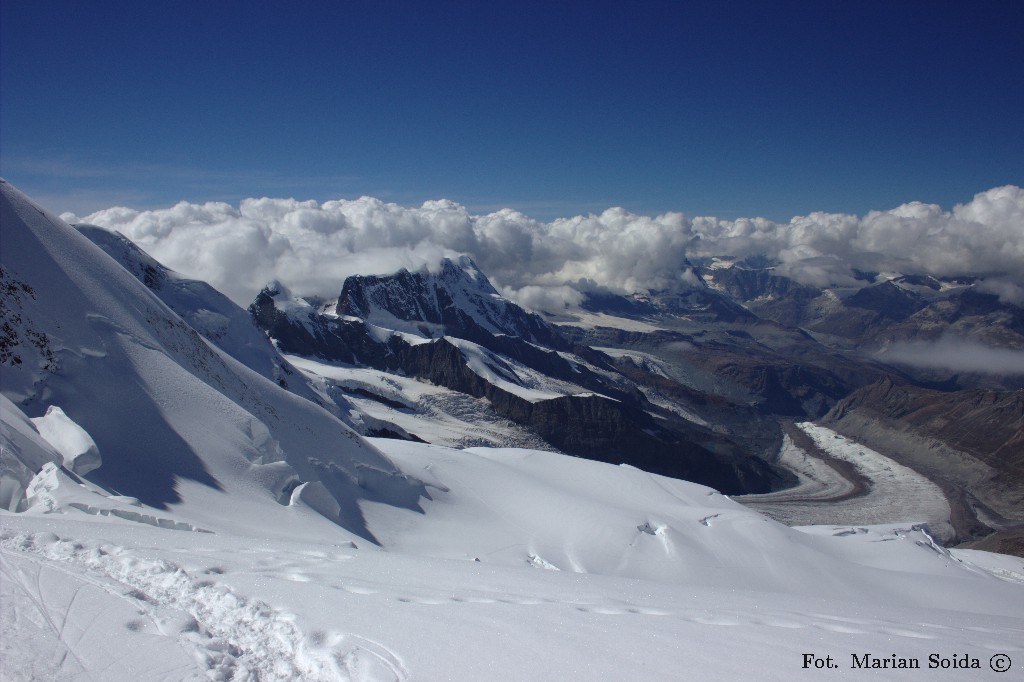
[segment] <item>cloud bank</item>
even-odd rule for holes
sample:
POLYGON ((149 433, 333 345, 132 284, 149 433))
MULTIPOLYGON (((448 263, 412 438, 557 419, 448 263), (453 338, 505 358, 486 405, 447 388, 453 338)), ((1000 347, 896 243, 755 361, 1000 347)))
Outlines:
POLYGON ((907 365, 914 367, 954 371, 990 374, 999 376, 1024 375, 1024 351, 1004 348, 995 348, 970 340, 947 337, 933 342, 905 342, 894 344, 883 354, 879 354, 878 358, 888 363, 907 365))
POLYGON ((990 290, 1013 302, 1024 299, 1024 189, 1012 185, 991 189, 948 211, 936 205, 915 202, 861 216, 815 212, 780 224, 763 218, 728 220, 670 212, 652 218, 613 207, 601 213, 540 222, 510 208, 479 216, 448 200, 427 201, 421 207, 404 207, 369 197, 323 202, 263 198, 243 200, 237 208, 223 203, 180 203, 168 209, 138 211, 118 206, 83 217, 64 215, 69 221, 90 223, 122 232, 163 263, 189 277, 206 280, 244 306, 270 278, 279 279, 301 295, 336 296, 345 277, 354 274, 377 274, 434 265, 442 256, 468 253, 503 292, 534 308, 579 303, 581 291, 598 288, 624 293, 689 287, 697 284, 687 259, 726 255, 741 257, 764 255, 779 263, 780 272, 810 285, 853 284, 853 268, 879 272, 926 273, 938 276, 972 275, 990 278, 990 290))

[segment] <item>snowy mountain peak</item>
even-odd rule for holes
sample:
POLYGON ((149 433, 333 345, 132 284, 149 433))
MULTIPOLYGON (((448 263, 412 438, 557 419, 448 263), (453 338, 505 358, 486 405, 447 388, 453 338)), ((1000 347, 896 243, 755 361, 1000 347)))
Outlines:
POLYGON ((262 291, 264 292, 274 300, 280 302, 290 301, 294 298, 290 290, 283 283, 276 279, 273 279, 266 284, 262 291))
MULTIPOLYGON (((758 470, 721 455, 732 446, 710 427, 687 427, 629 388, 644 364, 656 362, 660 373, 641 387, 663 405, 693 393, 671 380, 673 365, 646 352, 635 333, 612 355, 555 353, 489 329, 530 330, 527 314, 496 295, 472 261, 451 260, 436 271, 359 280, 348 291, 381 317, 398 312, 445 332, 489 334, 494 350, 460 339, 411 338, 354 319, 322 315, 323 301, 295 301, 277 284, 260 293, 250 310, 273 337, 306 357, 296 359, 328 399, 349 387, 387 439, 363 440, 332 415, 253 370, 244 353, 243 319, 208 285, 176 275, 110 234, 79 232, 0 182, 0 676, 4 679, 143 679, 376 680, 679 679, 681 666, 701 680, 794 679, 794 670, 851 663, 850 668, 916 668, 885 679, 933 680, 931 669, 1018 669, 1024 618, 1024 566, 1019 558, 938 545, 930 529, 957 517, 937 484, 847 435, 810 422, 790 423, 773 454, 800 476, 796 487, 745 504, 825 516, 828 525, 787 528, 708 488, 675 478, 726 473, 746 489, 758 470), (572 457, 539 450, 418 443, 400 424, 425 425, 424 436, 441 432, 455 427, 520 439, 508 426, 516 418, 572 457), (537 395, 551 376, 576 384, 572 395, 537 395), (674 467, 673 478, 647 472, 648 463, 674 467)), ((964 442, 964 422, 994 433, 979 445, 1018 453, 1022 396, 911 390, 893 380, 873 384, 832 412, 837 427, 882 430, 870 411, 909 412, 927 437, 929 462, 948 455, 931 445, 946 432, 964 442)), ((729 329, 711 340, 659 330, 653 340, 698 371, 701 356, 724 358, 719 376, 736 380, 742 358, 727 337, 760 344, 751 334, 729 329)), ((964 293, 926 318, 944 324, 971 314, 1006 314, 994 294, 964 293)), ((1002 492, 1002 508, 981 500, 990 483, 1006 483, 965 458, 960 470, 982 482, 957 494, 1008 520, 1022 505, 1002 492)), ((752 408, 711 397, 706 415, 727 415, 758 432, 765 423, 752 408)), ((785 283, 731 268, 718 270, 723 286, 771 286, 781 297, 785 283)), ((705 306, 706 300, 651 296, 647 305, 705 306)), ((865 294, 864 304, 885 305, 892 287, 865 294)), ((774 350, 793 342, 773 328, 774 350)), ((769 387, 785 376, 749 375, 769 387)), ((266 359, 275 358, 265 339, 257 339, 266 359)))
POLYGON ((335 314, 358 317, 378 326, 431 338, 454 336, 478 342, 492 335, 513 336, 555 347, 564 345, 546 322, 499 295, 486 276, 468 256, 442 259, 438 272, 425 268, 413 273, 405 269, 389 275, 352 276, 344 281, 335 314))
POLYGON ((474 289, 481 294, 501 297, 488 279, 468 255, 462 254, 455 260, 444 258, 441 262, 441 273, 440 277, 443 281, 460 286, 465 289, 474 289))

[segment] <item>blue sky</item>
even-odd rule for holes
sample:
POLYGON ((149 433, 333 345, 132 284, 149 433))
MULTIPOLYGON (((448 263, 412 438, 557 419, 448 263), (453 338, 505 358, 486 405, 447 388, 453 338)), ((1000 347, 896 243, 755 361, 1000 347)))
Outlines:
POLYGON ((0 174, 49 208, 83 214, 115 204, 148 209, 184 201, 237 201, 244 197, 351 198, 366 194, 407 205, 445 196, 481 213, 509 205, 541 220, 615 207, 649 215, 675 209, 691 215, 790 217, 816 210, 859 213, 918 200, 951 206, 987 189, 1024 180, 1024 2, 726 2, 142 2, 3 0, 0 27, 0 174))

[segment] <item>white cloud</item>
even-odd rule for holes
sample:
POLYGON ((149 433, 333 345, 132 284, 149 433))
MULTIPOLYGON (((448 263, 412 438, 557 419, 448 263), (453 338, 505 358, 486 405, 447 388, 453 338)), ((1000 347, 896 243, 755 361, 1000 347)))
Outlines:
POLYGON ((972 341, 947 337, 934 342, 905 342, 894 344, 883 354, 879 354, 879 358, 888 363, 900 364, 923 368, 944 369, 956 372, 973 372, 997 375, 1024 375, 1024 351, 1004 348, 996 348, 972 341))
POLYGON ((148 212, 115 207, 86 216, 84 221, 122 232, 160 261, 186 275, 206 280, 245 306, 266 281, 276 277, 301 294, 336 295, 344 278, 352 274, 375 274, 432 264, 445 255, 469 253, 494 283, 529 305, 544 306, 578 302, 578 295, 566 289, 601 288, 622 293, 696 285, 686 259, 719 255, 745 256, 764 255, 782 262, 779 271, 809 284, 853 284, 852 268, 880 271, 991 276, 1003 300, 1019 300, 1024 282, 1024 189, 1009 185, 978 194, 972 201, 949 210, 916 202, 862 216, 813 213, 780 224, 760 217, 732 220, 668 213, 653 217, 634 214, 620 208, 542 223, 509 208, 478 217, 460 205, 446 200, 430 201, 419 207, 404 207, 369 197, 323 202, 263 198, 243 200, 237 209, 225 203, 182 204, 148 212))
POLYGON ((501 294, 532 310, 548 312, 557 314, 566 310, 577 308, 583 300, 583 295, 576 289, 567 285, 557 286, 546 286, 528 285, 517 290, 504 288, 501 294))
POLYGON ((977 287, 980 291, 997 295, 1000 301, 1007 303, 1016 305, 1020 307, 1024 307, 1024 286, 1005 278, 990 278, 979 283, 977 287))
POLYGON ((832 285, 841 285, 852 286, 858 284, 848 264, 834 256, 808 256, 800 258, 783 258, 783 264, 776 269, 777 274, 783 275, 810 286, 825 287, 832 285))

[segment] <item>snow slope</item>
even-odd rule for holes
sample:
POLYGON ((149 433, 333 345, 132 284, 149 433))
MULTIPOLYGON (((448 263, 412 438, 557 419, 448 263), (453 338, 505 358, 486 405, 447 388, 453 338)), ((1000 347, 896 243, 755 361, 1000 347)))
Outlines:
POLYGON ((75 228, 131 273, 204 338, 244 365, 307 399, 314 399, 314 393, 279 354, 266 337, 255 325, 250 314, 205 282, 190 279, 166 268, 121 234, 91 225, 75 224, 75 228))
POLYGON ((299 356, 288 355, 285 359, 307 376, 326 401, 339 400, 338 393, 344 391, 344 400, 352 404, 359 413, 352 418, 361 420, 363 432, 378 428, 399 429, 406 434, 430 443, 452 447, 488 446, 551 449, 539 436, 525 428, 499 416, 487 402, 459 392, 400 375, 364 367, 322 362, 299 356))
POLYGON ((110 493, 130 496, 160 510, 184 505, 196 526, 214 522, 226 496, 252 509, 253 519, 274 515, 285 529, 297 513, 287 502, 296 485, 307 482, 306 500, 314 499, 314 490, 334 503, 315 505, 332 521, 366 534, 355 499, 373 495, 396 503, 415 504, 419 491, 379 452, 325 410, 289 392, 212 346, 132 275, 75 230, 37 206, 4 181, 0 217, 3 227, 2 269, 5 282, 5 306, 13 312, 5 347, 11 359, 3 366, 3 392, 31 417, 41 417, 52 405, 59 408, 95 442, 103 465, 87 476, 110 493))
MULTIPOLYGON (((951 672, 950 680, 988 679, 990 657, 1005 653, 1019 667, 1024 658, 1024 561, 979 552, 942 550, 923 533, 905 526, 785 528, 699 486, 648 475, 637 470, 533 451, 484 449, 464 451, 395 441, 377 441, 392 458, 429 485, 424 515, 372 503, 365 505, 368 523, 384 549, 320 526, 302 540, 214 529, 214 533, 184 532, 63 509, 1 515, 3 673, 16 680, 26 671, 59 679, 462 680, 587 679, 678 680, 683 674, 705 680, 792 680, 803 674, 803 654, 830 656, 848 671, 851 653, 909 657, 967 655, 979 659, 985 670, 951 672)), ((937 679, 925 669, 892 674, 858 671, 869 679, 937 679)))

